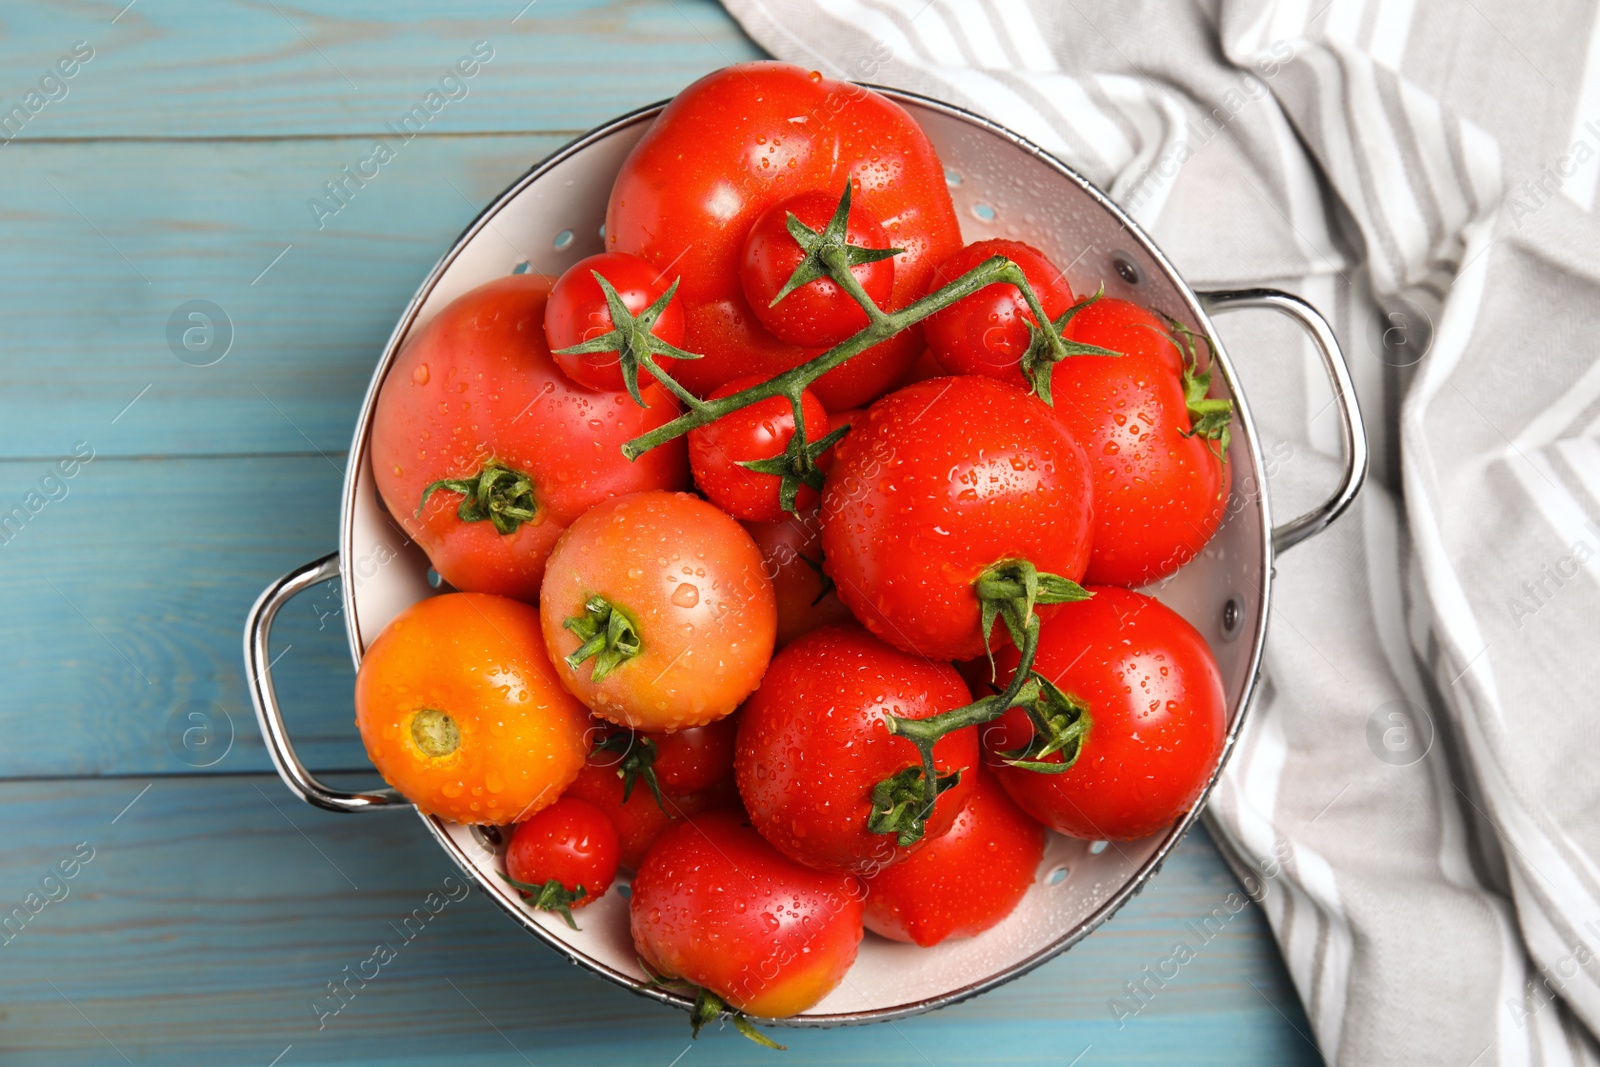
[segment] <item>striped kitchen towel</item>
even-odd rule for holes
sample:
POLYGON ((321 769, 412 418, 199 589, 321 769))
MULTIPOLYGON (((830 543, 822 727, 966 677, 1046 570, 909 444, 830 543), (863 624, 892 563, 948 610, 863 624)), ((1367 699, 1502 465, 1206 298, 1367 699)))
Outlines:
MULTIPOLYGON (((1593 3, 1414 0, 725 0, 749 33, 775 55, 840 77, 904 87, 966 106, 1026 135, 1090 177, 1131 210, 1196 286, 1271 284, 1300 293, 1330 316, 1352 362, 1376 457, 1373 481, 1344 520, 1282 557, 1259 704, 1208 812, 1215 834, 1238 868, 1270 872, 1262 901, 1327 1061, 1356 1064, 1597 1064, 1600 1021, 1600 374, 1600 18, 1593 3)), ((1292 515, 1325 494, 1337 471, 1337 424, 1311 353, 1269 316, 1239 316, 1225 330, 1267 442, 1281 442, 1271 486, 1276 514, 1292 515)))

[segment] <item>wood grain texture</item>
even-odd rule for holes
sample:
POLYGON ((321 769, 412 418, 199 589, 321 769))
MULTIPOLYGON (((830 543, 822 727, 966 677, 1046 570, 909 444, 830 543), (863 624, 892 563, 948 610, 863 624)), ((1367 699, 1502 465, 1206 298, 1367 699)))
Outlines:
MULTIPOLYGON (((94 855, 66 885, 68 896, 46 906, 0 947, 1 1060, 17 1066, 118 1063, 112 1043, 134 1064, 266 1064, 292 1043, 282 1064, 378 1063, 668 1064, 687 1048, 680 1064, 750 1063, 760 1054, 729 1030, 689 1042, 686 1018, 579 972, 522 932, 478 893, 446 906, 408 943, 394 927, 454 872, 417 820, 407 815, 338 816, 301 807, 269 776, 232 776, 147 782, 138 779, 0 784, 0 802, 13 829, 0 844, 0 905, 19 906, 51 867, 85 841, 94 855), (383 942, 398 950, 395 959, 319 1029, 312 1001, 383 942)), ((1160 878, 1102 931, 1031 975, 964 1005, 894 1024, 822 1032, 781 1030, 789 1064, 1066 1064, 1090 1045, 1080 1063, 1294 1064, 1316 1062, 1294 999, 1258 909, 1246 907, 1120 1030, 1107 1004, 1139 970, 1169 955, 1187 920, 1219 906, 1235 885, 1200 830, 1176 854, 1160 878)))

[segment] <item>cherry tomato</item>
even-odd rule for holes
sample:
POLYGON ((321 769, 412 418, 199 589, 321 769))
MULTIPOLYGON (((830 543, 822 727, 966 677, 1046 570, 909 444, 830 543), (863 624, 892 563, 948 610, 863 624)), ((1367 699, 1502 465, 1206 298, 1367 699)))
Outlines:
MULTIPOLYGON (((1030 343, 1030 324, 1038 325, 1017 285, 994 283, 927 318, 924 324, 928 347, 948 374, 984 374, 1022 387, 1026 384, 1019 365, 1030 343)), ((1041 305, 1053 322, 1073 304, 1073 295, 1063 275, 1040 250, 1018 241, 994 239, 969 244, 936 268, 929 283, 929 291, 942 287, 994 256, 1004 256, 1019 265, 1041 305)))
MULTIPOLYGON (((808 282, 773 303, 805 258, 805 252, 786 227, 791 214, 803 225, 820 235, 838 209, 839 191, 803 193, 773 205, 757 218, 745 239, 740 271, 743 292, 760 323, 778 339, 797 345, 828 348, 843 341, 870 324, 866 311, 827 275, 808 282)), ((883 308, 892 295, 894 276, 893 258, 852 265, 851 272, 874 304, 883 308)), ((871 249, 890 248, 887 235, 880 222, 864 208, 851 203, 845 237, 847 245, 871 249)))
POLYGON ((974 769, 972 793, 950 830, 909 858, 868 878, 864 920, 868 929, 890 939, 929 947, 947 939, 972 937, 998 924, 1013 911, 1034 881, 1046 844, 1045 828, 1024 813, 986 770, 974 769))
MULTIPOLYGON (((779 522, 787 513, 780 499, 781 475, 754 471, 740 465, 745 462, 771 459, 783 454, 795 432, 794 408, 786 398, 775 396, 732 412, 688 433, 688 450, 696 484, 712 502, 736 518, 759 522, 779 522)), ((829 415, 808 389, 800 395, 807 442, 816 443, 829 433, 829 415)), ((743 377, 724 384, 710 394, 712 399, 720 399, 762 383, 758 377, 743 377)), ((817 490, 801 484, 794 500, 799 511, 814 510, 818 501, 817 490)), ((832 447, 815 458, 818 466, 824 470, 832 461, 832 447)))
POLYGON ((644 962, 661 975, 678 978, 708 990, 734 1008, 760 1017, 789 1017, 815 1005, 841 982, 856 956, 863 933, 861 887, 854 877, 811 869, 785 858, 735 814, 715 811, 671 828, 656 842, 633 880, 629 907, 633 943, 644 962))
MULTIPOLYGON (((1060 832, 1085 839, 1130 839, 1157 832, 1193 806, 1219 762, 1226 728, 1226 704, 1220 672, 1204 639, 1186 620, 1156 600, 1128 590, 1098 586, 1089 601, 1063 605, 1053 620, 1043 626, 1035 670, 1068 694, 1087 704, 1090 723, 1074 763, 1063 773, 1049 774, 1000 765, 996 773, 1006 790, 1029 815, 1060 832)), ((984 728, 983 741, 991 753, 1020 750, 1034 735, 1030 719, 1016 707, 996 723, 984 728)), ((1009 648, 996 654, 1005 678, 1016 667, 1016 653, 1009 648)), ((1063 762, 1061 752, 1048 761, 1063 762)))
MULTIPOLYGON (((564 355, 558 352, 598 337, 614 329, 609 303, 594 274, 598 273, 610 283, 632 315, 639 315, 667 292, 671 284, 646 259, 624 253, 602 253, 581 259, 562 274, 551 292, 544 320, 545 334, 555 361, 570 379, 591 389, 613 391, 625 389, 625 382, 616 352, 564 355)), ((662 311, 651 332, 672 346, 681 346, 685 327, 681 302, 674 298, 662 311)), ((657 355, 657 365, 670 374, 676 359, 657 355)))
POLYGON ((1215 533, 1224 517, 1232 481, 1223 442, 1190 433, 1193 423, 1187 407, 1183 363, 1160 321, 1143 309, 1123 301, 1103 299, 1080 311, 1067 326, 1070 339, 1127 353, 1121 357, 1073 356, 1052 369, 1052 391, 1057 414, 1083 445, 1095 476, 1095 533, 1085 580, 1101 584, 1140 585, 1168 576, 1195 557, 1215 533))
POLYGON ((640 784, 628 792, 624 801, 625 784, 617 766, 618 758, 615 754, 601 753, 590 758, 563 796, 584 801, 602 812, 612 824, 618 837, 620 866, 630 870, 637 869, 651 845, 678 817, 672 805, 660 806, 649 789, 640 784))
POLYGON ((586 714, 559 682, 541 641, 537 611, 526 604, 493 595, 457 593, 423 599, 401 613, 379 634, 362 657, 355 688, 356 721, 369 757, 386 780, 426 813, 461 823, 502 825, 522 820, 554 802, 584 765, 586 714))
POLYGON ((438 574, 457 589, 536 599, 548 553, 566 526, 598 501, 637 490, 687 488, 688 470, 684 445, 673 441, 631 463, 620 453, 620 445, 678 416, 678 401, 655 382, 642 383, 643 409, 624 392, 597 393, 572 382, 551 359, 542 326, 551 280, 535 275, 512 275, 472 290, 443 309, 407 343, 386 375, 374 409, 371 445, 372 468, 379 492, 398 525, 424 549, 438 574), (476 489, 488 479, 487 505, 475 507, 476 489))
POLYGON ((538 906, 559 911, 571 921, 566 909, 582 908, 602 896, 610 886, 618 869, 620 850, 617 831, 604 813, 590 803, 565 795, 515 828, 505 854, 506 875, 524 886, 541 887, 539 893, 529 890, 538 906), (550 892, 550 882, 557 883, 557 892, 550 892))
POLYGON ((667 734, 649 734, 656 748, 653 767, 659 786, 665 793, 677 795, 697 793, 709 789, 732 778, 738 722, 736 714, 704 726, 690 728, 667 734))
POLYGON ((829 624, 852 622, 854 617, 838 598, 823 569, 820 539, 821 521, 816 510, 800 515, 788 515, 780 522, 743 524, 762 552, 765 574, 772 580, 776 601, 776 647, 782 648, 799 635, 829 624))
MULTIPOLYGON (((706 357, 679 363, 674 376, 702 397, 733 378, 753 374, 767 379, 817 353, 783 341, 764 328, 746 298, 739 274, 745 239, 754 221, 772 205, 801 193, 817 191, 840 197, 848 180, 855 183, 852 203, 882 222, 890 245, 904 249, 894 260, 894 284, 886 310, 900 309, 925 294, 932 268, 960 247, 959 227, 941 163, 925 135, 904 109, 875 92, 787 64, 764 62, 733 65, 708 75, 679 93, 657 118, 626 159, 610 196, 605 227, 607 249, 634 253, 683 277, 679 294, 686 311, 685 347, 706 357)), ((825 407, 842 409, 865 403, 894 385, 921 350, 921 328, 912 328, 826 374, 812 388, 825 407)))
POLYGON ((772 654, 775 629, 775 599, 757 547, 735 520, 705 501, 685 493, 641 493, 600 503, 572 524, 554 549, 541 591, 540 610, 546 646, 563 684, 598 716, 642 730, 672 731, 706 724, 729 714, 758 684, 772 654))
MULTIPOLYGON (((875 403, 840 443, 824 489, 822 540, 827 570, 837 583, 840 598, 875 635, 901 649, 936 660, 969 659, 985 652, 975 580, 995 563, 1023 559, 1042 571, 1077 581, 1089 560, 1092 514, 1089 466, 1081 448, 1049 407, 1020 388, 982 376, 934 379, 909 386, 875 403)), ((993 643, 1004 641, 1005 627, 997 624, 990 635, 993 643)), ((1038 608, 1044 618, 1053 606, 1038 608)))
POLYGON ((800 636, 776 656, 766 678, 742 711, 734 773, 753 826, 786 856, 817 868, 865 874, 895 863, 948 830, 971 792, 970 772, 979 765, 977 731, 972 726, 944 736, 933 748, 939 777, 960 771, 960 781, 939 795, 921 841, 900 847, 895 836, 868 830, 875 785, 921 762, 912 742, 889 734, 882 720, 886 714, 921 719, 968 704, 967 688, 952 667, 906 654, 882 643, 858 626, 824 628, 800 636))

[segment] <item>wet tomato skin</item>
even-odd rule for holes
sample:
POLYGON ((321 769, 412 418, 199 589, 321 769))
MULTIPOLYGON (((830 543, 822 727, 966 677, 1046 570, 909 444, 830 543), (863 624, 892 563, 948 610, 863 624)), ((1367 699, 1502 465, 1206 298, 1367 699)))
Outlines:
POLYGON ((455 593, 423 599, 397 616, 368 647, 359 669, 355 689, 356 721, 369 756, 383 777, 421 810, 460 823, 505 825, 528 817, 554 801, 584 766, 586 714, 560 683, 544 649, 535 608, 520 602, 487 594, 455 593), (424 727, 430 719, 439 724, 441 712, 449 726, 429 733, 424 727))
POLYGON ((946 940, 976 936, 1009 916, 1034 882, 1046 842, 1045 828, 1022 811, 987 770, 975 769, 972 792, 949 831, 907 859, 867 878, 866 928, 886 938, 928 947, 946 940))
MULTIPOLYGON (((1018 286, 996 282, 930 316, 925 323, 925 337, 931 353, 947 374, 983 374, 1023 387, 1025 382, 1019 364, 1030 343, 1030 325, 1035 320, 1018 286)), ((1020 266, 1043 310, 1053 322, 1073 304, 1073 294, 1063 275, 1040 250, 1017 240, 991 239, 967 245, 935 269, 929 284, 930 292, 953 281, 994 256, 1003 256, 1020 266)))
MULTIPOLYGON (((688 451, 695 482, 710 501, 737 519, 759 522, 779 522, 786 514, 780 499, 781 477, 740 466, 745 461, 771 459, 784 453, 795 433, 796 425, 792 404, 784 397, 772 397, 727 414, 688 433, 688 451)), ((828 412, 808 389, 801 393, 801 409, 808 443, 819 441, 830 431, 828 412)), ((762 378, 740 377, 714 390, 709 399, 721 399, 762 383, 762 378)), ((814 510, 819 500, 817 490, 801 485, 796 496, 796 508, 802 512, 814 510)), ((830 448, 817 457, 817 466, 824 471, 831 465, 834 449, 830 448)))
POLYGON ((826 625, 853 622, 855 618, 823 580, 820 517, 814 510, 803 514, 789 515, 780 522, 743 524, 762 552, 765 572, 772 581, 776 600, 777 623, 775 645, 781 649, 799 635, 826 625))
POLYGON ((772 653, 775 628, 775 605, 771 582, 763 575, 761 553, 739 523, 712 505, 687 493, 639 493, 602 502, 572 524, 554 549, 542 587, 540 613, 547 648, 564 685, 598 715, 617 724, 643 730, 670 731, 704 725, 730 714, 759 682, 772 653), (595 683, 592 658, 572 668, 563 660, 583 643, 565 622, 584 614, 586 602, 597 595, 628 614, 637 630, 642 650, 595 683))
POLYGON ((714 811, 668 829, 650 851, 632 883, 629 913, 633 941, 642 959, 658 973, 708 989, 736 1009, 761 1017, 788 1017, 811 1008, 838 985, 855 959, 863 932, 860 882, 851 876, 814 870, 784 857, 734 813, 714 811))
POLYGON ((552 279, 530 274, 507 276, 479 287, 456 299, 413 335, 395 359, 380 389, 373 415, 371 463, 378 490, 395 522, 423 548, 440 577, 457 589, 536 600, 547 556, 564 528, 590 507, 612 496, 647 489, 675 490, 689 486, 685 444, 676 440, 629 463, 619 446, 679 415, 680 404, 656 382, 642 386, 647 407, 639 408, 625 392, 595 392, 570 380, 552 359, 542 324, 552 279), (435 491, 418 514, 425 489, 437 481, 472 477, 492 460, 532 479, 537 517, 502 535, 489 520, 464 521, 457 515, 464 495, 446 488, 435 491))
POLYGON ((608 890, 617 872, 620 856, 618 833, 603 811, 582 800, 565 796, 515 827, 505 855, 506 873, 511 878, 522 883, 541 886, 551 880, 557 880, 571 893, 581 886, 585 893, 569 905, 575 909, 591 904, 608 890))
MULTIPOLYGON (((875 635, 903 650, 935 660, 963 660, 984 654, 975 580, 994 563, 1025 558, 1042 571, 1078 581, 1089 561, 1093 516, 1090 468, 1082 449, 1052 409, 1020 388, 982 375, 930 379, 906 387, 876 402, 839 445, 824 488, 822 511, 825 564, 842 600, 875 635)), ((996 645, 1007 641, 1004 626, 995 626, 990 639, 996 645)), ((1053 606, 1036 609, 1047 618, 1053 606)))
MULTIPOLYGON (((1043 629, 1034 669, 1089 706, 1092 721, 1075 764, 1062 774, 1043 774, 991 763, 1005 789, 1029 815, 1063 834, 1093 840, 1132 839, 1158 832, 1192 807, 1217 766, 1225 736, 1227 711, 1220 671, 1203 637, 1181 616, 1154 599, 1126 589, 1093 586, 1091 600, 1065 605, 1043 629)), ((983 743, 990 753, 1021 748, 1032 735, 1032 725, 1019 708, 983 730, 983 743)), ((996 653, 1005 679, 1018 663, 1014 649, 996 653)))
POLYGON ((882 717, 925 718, 969 703, 967 688, 953 668, 901 652, 881 642, 857 625, 821 628, 798 637, 775 657, 766 679, 742 710, 734 773, 752 824, 784 855, 813 867, 863 874, 897 863, 949 829, 971 790, 966 773, 978 765, 978 734, 973 726, 947 735, 933 747, 938 774, 963 771, 961 782, 940 794, 921 840, 911 847, 900 847, 892 836, 868 831, 872 790, 879 782, 921 762, 914 744, 888 733, 882 717))

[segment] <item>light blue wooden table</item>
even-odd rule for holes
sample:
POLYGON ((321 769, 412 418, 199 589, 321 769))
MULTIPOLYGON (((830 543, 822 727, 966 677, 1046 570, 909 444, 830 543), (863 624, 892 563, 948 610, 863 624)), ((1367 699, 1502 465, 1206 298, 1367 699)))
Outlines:
MULTIPOLYGON (((0 1063, 30 1064, 544 1064, 875 1063, 1317 1063, 1308 1027, 1259 911, 1250 907, 1121 1026, 1108 1003, 1170 952, 1186 921, 1212 911, 1236 885, 1207 839, 1197 831, 1142 897, 1069 955, 978 1001, 895 1025, 783 1035, 792 1051, 770 1058, 727 1031, 690 1043, 685 1016, 628 995, 559 961, 476 894, 450 906, 321 1029, 312 1005, 453 870, 414 817, 340 817, 299 806, 271 773, 242 685, 238 632, 248 603, 271 578, 334 547, 337 494, 355 412, 375 358, 416 283, 485 201, 561 142, 620 112, 668 95, 704 71, 760 52, 707 0, 551 0, 461 3, 86 1, 6 5, 0 51, 0 245, 0 513, 13 516, 0 535, 0 826, 0 1063), (333 217, 307 207, 480 40, 494 51, 481 73, 333 217), (227 318, 204 352, 172 343, 174 311, 192 300, 211 301, 227 318)), ((349 710, 353 677, 338 619, 310 600, 293 604, 277 628, 278 679, 302 753, 316 770, 369 776, 349 710)))

